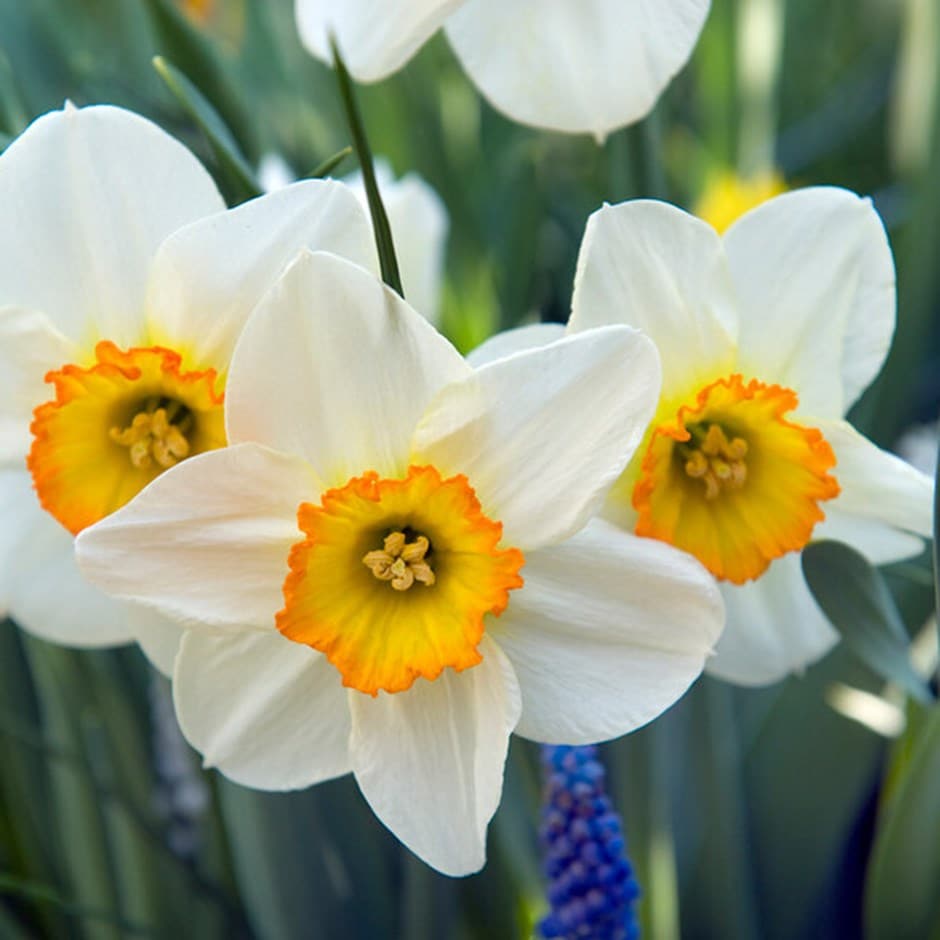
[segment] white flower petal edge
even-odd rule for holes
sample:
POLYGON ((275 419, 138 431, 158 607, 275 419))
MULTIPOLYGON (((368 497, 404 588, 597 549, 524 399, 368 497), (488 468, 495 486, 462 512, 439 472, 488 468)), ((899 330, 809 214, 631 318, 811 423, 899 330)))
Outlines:
MULTIPOLYGON (((436 191, 414 172, 396 180, 387 161, 377 159, 375 165, 375 173, 393 237, 405 296, 412 307, 433 323, 438 323, 443 275, 444 258, 449 221, 445 206, 436 191)), ((342 180, 353 191, 367 213, 368 203, 360 171, 342 180)), ((372 250, 375 255, 374 240, 372 250)))
POLYGON ((387 477, 404 476, 411 434, 432 397, 445 385, 472 372, 457 351, 424 319, 368 272, 340 258, 323 253, 303 253, 260 305, 243 332, 233 358, 226 396, 226 417, 229 442, 258 441, 282 452, 304 456, 328 486, 342 485, 369 469, 387 477))
POLYGON ((219 767, 229 778, 244 785, 267 790, 286 790, 309 786, 350 772, 348 741, 350 726, 347 692, 342 688, 338 674, 323 656, 309 648, 286 639, 277 633, 218 637, 188 631, 183 638, 174 673, 173 693, 176 710, 184 735, 203 755, 205 767, 219 767))
POLYGON ((724 607, 715 580, 695 559, 666 544, 625 534, 597 519, 561 545, 529 553, 524 570, 525 586, 515 593, 506 612, 488 621, 488 631, 512 662, 522 690, 522 714, 516 733, 537 741, 560 744, 586 744, 622 735, 649 722, 677 700, 700 673, 724 624, 724 607))
POLYGON ((514 353, 543 346, 562 338, 565 334, 565 328, 562 324, 552 323, 534 323, 498 333, 486 340, 467 355, 467 361, 475 368, 508 356, 514 353))
POLYGON ((334 36, 349 71, 358 81, 371 82, 379 80, 398 70, 443 23, 447 16, 461 4, 464 0, 296 0, 295 13, 301 41, 310 53, 328 65, 332 64, 330 36, 334 36))
POLYGON ((101 106, 77 109, 68 104, 64 110, 39 117, 0 157, 0 280, 3 303, 44 312, 59 331, 73 341, 86 343, 105 336, 123 347, 138 342, 142 324, 147 271, 157 247, 169 234, 193 220, 224 209, 224 203, 205 169, 181 144, 147 120, 119 108, 101 106))
POLYGON ((667 395, 711 382, 722 369, 731 372, 735 361, 736 313, 729 274, 720 238, 709 225, 668 204, 644 199, 601 208, 589 217, 578 260, 568 331, 577 332, 606 324, 621 323, 643 330, 655 343, 662 356, 664 389, 667 395))
POLYGON ((172 677, 176 657, 185 631, 174 621, 140 605, 125 604, 129 631, 140 647, 146 657, 157 670, 167 677, 172 677))
POLYGON ((591 132, 601 141, 610 131, 642 118, 652 107, 665 86, 690 56, 709 10, 709 0, 537 0, 468 0, 446 23, 446 34, 465 70, 492 105, 515 120, 538 127, 570 132, 591 132))
MULTIPOLYGON (((130 643, 133 638, 126 605, 106 595, 87 583, 80 572, 74 554, 73 537, 39 506, 32 493, 25 492, 13 516, 5 515, 4 525, 13 527, 15 539, 4 576, 10 616, 27 631, 43 639, 73 647, 94 648, 130 643)), ((30 486, 29 477, 24 473, 19 476, 19 483, 27 492, 30 486)))
POLYGON ((408 692, 394 695, 379 694, 376 699, 360 694, 350 695, 353 723, 350 741, 353 767, 360 788, 376 815, 405 845, 438 870, 454 877, 478 871, 485 862, 485 830, 499 803, 509 736, 519 719, 521 705, 518 686, 509 661, 490 638, 485 636, 480 646, 484 662, 459 674, 448 669, 434 682, 419 680, 408 692))
POLYGON ((660 366, 655 347, 645 335, 621 326, 608 326, 573 336, 490 363, 442 391, 423 418, 413 438, 413 463, 431 463, 446 475, 466 473, 487 514, 503 523, 504 542, 528 549, 559 541, 578 531, 595 512, 637 447, 653 414, 660 391, 660 366))
POLYGON ((87 580, 114 595, 153 608, 188 628, 208 627, 226 631, 274 631, 274 616, 282 605, 281 588, 286 574, 289 549, 301 537, 296 522, 297 508, 302 501, 317 501, 322 487, 303 460, 274 452, 255 444, 241 444, 192 457, 157 478, 124 507, 82 532, 76 542, 77 557, 87 580))
POLYGON ((34 408, 51 397, 51 388, 44 380, 46 373, 76 359, 76 348, 51 323, 45 315, 19 308, 0 308, 0 466, 6 464, 21 470, 25 467, 25 458, 31 446, 32 438, 29 430, 34 408))
POLYGON ((237 339, 253 309, 303 248, 328 250, 360 265, 377 267, 370 224, 354 195, 341 182, 313 180, 302 182, 188 225, 168 238, 159 249, 151 271, 147 303, 151 338, 158 345, 186 349, 188 364, 192 367, 220 367, 229 362, 237 339))
POLYGON ((924 540, 897 529, 888 523, 855 515, 849 512, 842 513, 836 508, 826 508, 826 519, 814 529, 813 541, 832 540, 843 542, 865 555, 872 564, 885 565, 918 555, 924 550, 924 540))
MULTIPOLYGON (((905 532, 929 538, 932 534, 934 481, 900 458, 879 448, 853 428, 848 422, 818 420, 817 425, 833 449, 837 462, 834 472, 841 488, 840 494, 831 504, 833 510, 843 515, 849 515, 864 522, 878 522, 898 532, 905 532)), ((814 538, 826 538, 824 522, 814 533, 814 538)))
POLYGON ((799 553, 792 553, 773 562, 762 578, 742 586, 723 585, 722 590, 727 610, 727 625, 717 645, 715 656, 707 662, 705 671, 709 674, 744 686, 761 686, 773 683, 816 662, 838 642, 838 635, 816 604, 803 578, 799 553))
POLYGON ((842 189, 820 187, 797 190, 772 199, 743 216, 726 233, 724 243, 739 302, 741 359, 747 373, 797 390, 801 411, 831 418, 840 418, 878 373, 888 351, 895 324, 895 273, 891 251, 882 221, 869 200, 842 189))

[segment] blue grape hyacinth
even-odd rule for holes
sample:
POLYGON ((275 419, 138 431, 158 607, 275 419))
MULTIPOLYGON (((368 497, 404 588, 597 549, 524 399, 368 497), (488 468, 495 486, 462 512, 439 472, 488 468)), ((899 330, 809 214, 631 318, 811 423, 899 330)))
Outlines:
POLYGON ((605 773, 595 746, 544 746, 541 751, 546 781, 540 833, 544 859, 544 871, 548 881, 547 896, 552 910, 539 924, 542 937, 569 940, 636 940, 640 934, 633 907, 640 891, 626 855, 621 821, 605 791, 604 783, 605 773))

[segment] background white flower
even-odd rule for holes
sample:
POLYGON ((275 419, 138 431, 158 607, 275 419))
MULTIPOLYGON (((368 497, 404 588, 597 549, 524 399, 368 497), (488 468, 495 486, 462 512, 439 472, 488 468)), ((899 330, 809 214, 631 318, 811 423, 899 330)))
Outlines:
MULTIPOLYGON (((173 356, 180 362, 175 388, 195 389, 198 374, 201 401, 221 392, 235 340, 252 308, 302 246, 327 247, 369 265, 374 254, 367 220, 347 188, 333 182, 307 182, 227 211, 209 175, 184 147, 146 119, 115 107, 67 108, 38 118, 0 157, 0 346, 0 502, 5 514, 0 539, 0 607, 28 630, 47 639, 78 646, 105 646, 137 639, 154 662, 169 671, 180 630, 153 612, 113 602, 82 579, 73 557, 74 532, 119 505, 155 471, 152 454, 140 454, 137 466, 111 433, 125 425, 143 404, 128 370, 162 357, 162 365, 151 365, 159 385, 173 356), (100 409, 73 419, 65 408, 52 406, 49 417, 58 422, 45 456, 35 455, 34 410, 58 396, 45 377, 57 369, 71 396, 80 385, 84 404, 100 409), (34 476, 53 478, 60 511, 56 519, 41 508, 25 466, 32 447, 34 476), (86 501, 95 505, 78 515, 86 501)), ((223 443, 220 401, 216 421, 207 402, 205 441, 194 450, 223 443)))
MULTIPOLYGON (((818 430, 835 455, 831 475, 839 486, 818 504, 826 520, 809 528, 813 538, 836 538, 857 548, 878 564, 918 554, 932 527, 932 482, 900 459, 872 445, 842 418, 879 371, 889 348, 895 317, 894 267, 884 229, 870 202, 844 190, 814 187, 779 196, 744 215, 722 238, 706 223, 662 202, 638 201, 602 208, 590 218, 581 248, 568 333, 620 322, 645 330, 656 343, 663 359, 663 390, 658 412, 645 442, 609 497, 604 515, 630 532, 638 528, 637 484, 652 472, 644 462, 657 430, 673 425, 679 408, 689 409, 703 390, 734 374, 796 392, 799 402, 791 420, 801 427, 818 430)), ((754 540, 771 540, 769 554, 738 583, 721 580, 729 621, 706 671, 743 685, 770 683, 819 659, 837 640, 837 634, 816 605, 804 581, 798 552, 777 549, 782 539, 773 517, 793 520, 785 512, 722 490, 709 505, 714 510, 694 537, 703 560, 753 553, 754 540)), ((542 323, 493 338, 469 357, 477 363, 555 339, 566 328, 542 323)), ((760 450, 753 439, 742 465, 759 472, 760 450)), ((669 499, 682 523, 696 507, 669 499)), ((747 442, 747 428, 729 411, 729 421, 747 442)), ((691 480, 689 493, 705 492, 700 480, 691 480)), ((753 500, 746 486, 738 492, 753 500)))
POLYGON ((538 127, 574 133, 589 132, 602 140, 610 131, 641 119, 652 107, 664 87, 688 59, 709 11, 709 0, 381 0, 296 0, 296 15, 302 41, 313 55, 328 63, 332 61, 329 38, 333 34, 352 74, 363 82, 380 80, 398 69, 442 26, 469 77, 493 106, 515 120, 538 127))

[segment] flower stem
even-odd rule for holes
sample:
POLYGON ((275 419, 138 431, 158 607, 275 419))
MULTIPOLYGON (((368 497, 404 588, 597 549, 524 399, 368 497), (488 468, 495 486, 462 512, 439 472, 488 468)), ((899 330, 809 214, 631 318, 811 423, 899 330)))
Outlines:
POLYGON ((331 37, 331 46, 336 74, 343 106, 355 150, 361 169, 372 221, 383 281, 404 299, 404 295, 389 222, 379 191, 375 175, 372 156, 361 115, 356 100, 352 81, 335 41, 331 37))

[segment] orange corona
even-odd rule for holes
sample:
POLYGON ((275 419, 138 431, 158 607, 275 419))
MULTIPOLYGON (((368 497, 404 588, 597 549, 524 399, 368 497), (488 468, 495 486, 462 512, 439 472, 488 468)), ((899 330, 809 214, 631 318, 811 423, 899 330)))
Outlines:
POLYGON ((671 419, 664 415, 652 432, 633 491, 633 505, 638 514, 636 534, 666 541, 694 555, 717 577, 740 585, 761 575, 775 558, 803 547, 824 515, 819 503, 839 495, 838 481, 829 472, 835 465, 834 453, 819 430, 788 421, 784 416, 798 406, 797 395, 789 389, 752 380, 747 382, 737 373, 707 385, 671 419))
POLYGON ((371 471, 323 494, 320 505, 302 504, 297 517, 305 538, 293 547, 289 560, 290 573, 284 584, 285 608, 277 615, 277 626, 286 637, 323 652, 342 674, 344 686, 371 694, 406 691, 418 677, 435 680, 447 666, 459 671, 481 662, 477 647, 484 634, 484 615, 501 613, 508 603, 509 591, 522 585, 523 554, 516 548, 499 548, 503 525, 487 518, 465 476, 459 475, 444 480, 433 466, 411 467, 403 479, 382 479, 371 471))
POLYGON ((128 503, 146 484, 183 458, 225 445, 222 393, 216 390, 216 371, 183 372, 179 353, 160 347, 132 348, 124 352, 108 341, 101 341, 95 348, 96 363, 88 368, 70 364, 45 376, 55 389, 55 398, 35 409, 31 430, 34 438, 27 462, 41 505, 74 535, 128 503))

